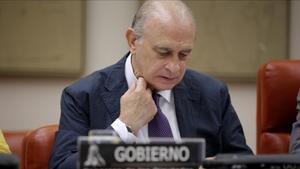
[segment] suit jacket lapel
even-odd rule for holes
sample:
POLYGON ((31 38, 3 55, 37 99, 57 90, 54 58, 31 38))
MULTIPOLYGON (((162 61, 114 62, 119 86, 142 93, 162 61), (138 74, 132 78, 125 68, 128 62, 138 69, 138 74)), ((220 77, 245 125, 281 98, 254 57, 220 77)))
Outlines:
POLYGON ((183 81, 176 86, 175 86, 173 90, 174 94, 174 100, 176 113, 178 124, 179 129, 181 137, 196 137, 197 135, 196 130, 193 129, 196 124, 194 124, 195 120, 193 116, 193 99, 194 101, 193 93, 188 88, 183 81))
POLYGON ((121 60, 112 67, 112 70, 108 76, 108 77, 105 82, 104 86, 107 90, 102 94, 103 100, 106 106, 110 113, 112 121, 113 121, 117 118, 118 118, 120 110, 120 99, 123 94, 128 90, 128 87, 127 82, 125 76, 125 62, 128 55, 127 53, 121 60))

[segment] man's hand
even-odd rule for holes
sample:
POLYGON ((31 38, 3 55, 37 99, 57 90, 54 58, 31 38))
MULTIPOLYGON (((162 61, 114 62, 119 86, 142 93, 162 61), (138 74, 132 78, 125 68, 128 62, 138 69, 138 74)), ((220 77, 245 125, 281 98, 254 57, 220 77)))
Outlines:
POLYGON ((147 89, 147 84, 143 77, 139 77, 138 79, 128 90, 121 98, 121 103, 120 107, 121 111, 120 114, 119 119, 127 125, 131 127, 131 128, 135 134, 146 124, 153 119, 153 118, 157 111, 157 109, 152 97, 152 92, 148 87, 147 89))

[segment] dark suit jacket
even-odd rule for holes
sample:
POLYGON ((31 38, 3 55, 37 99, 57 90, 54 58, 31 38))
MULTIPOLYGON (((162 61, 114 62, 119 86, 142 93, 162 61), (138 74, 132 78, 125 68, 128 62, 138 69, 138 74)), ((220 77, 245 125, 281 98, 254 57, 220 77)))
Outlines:
MULTIPOLYGON (((70 169, 75 168, 75 162, 78 156, 76 142, 78 136, 87 135, 90 129, 105 129, 109 127, 114 120, 118 118, 120 109, 120 98, 128 89, 124 71, 127 54, 118 63, 99 71, 79 80, 70 86, 64 89, 61 100, 61 116, 59 130, 56 134, 55 144, 49 164, 49 168, 57 168, 70 169)), ((183 79, 180 83, 173 88, 175 104, 176 114, 181 137, 201 137, 206 139, 206 156, 213 156, 219 153, 253 153, 246 144, 243 131, 238 117, 231 104, 230 98, 226 86, 222 83, 205 75, 197 73, 191 70, 187 70, 183 79)))
POLYGON ((297 99, 297 109, 298 111, 297 120, 298 121, 294 122, 291 135, 290 142, 290 152, 293 153, 300 153, 300 91, 299 91, 297 99))

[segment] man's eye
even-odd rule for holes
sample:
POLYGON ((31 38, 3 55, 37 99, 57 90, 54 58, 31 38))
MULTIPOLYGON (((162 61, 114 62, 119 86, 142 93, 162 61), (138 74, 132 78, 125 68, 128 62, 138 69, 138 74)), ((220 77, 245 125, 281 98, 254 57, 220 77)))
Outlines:
POLYGON ((158 53, 162 56, 166 56, 170 55, 170 52, 160 52, 158 53))
POLYGON ((189 54, 185 53, 180 53, 179 55, 179 59, 182 60, 186 60, 189 54))

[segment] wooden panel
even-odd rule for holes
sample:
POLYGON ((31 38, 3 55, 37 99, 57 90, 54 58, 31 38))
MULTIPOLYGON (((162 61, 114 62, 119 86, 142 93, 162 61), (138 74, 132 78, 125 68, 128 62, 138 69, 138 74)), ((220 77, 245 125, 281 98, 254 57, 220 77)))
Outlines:
POLYGON ((192 58, 189 63, 189 67, 198 71, 207 73, 216 77, 226 80, 235 80, 254 81, 259 65, 268 61, 287 58, 288 54, 287 50, 288 44, 288 2, 284 0, 272 1, 245 0, 241 1, 231 0, 201 1, 187 0, 186 3, 192 10, 195 16, 197 24, 197 37, 194 48, 192 58))
POLYGON ((77 1, 63 0, 58 1, 42 0, 20 0, 16 1, 6 0, 0 0, 0 75, 7 75, 54 76, 70 76, 79 75, 82 69, 83 39, 83 1, 75 0, 77 1))

